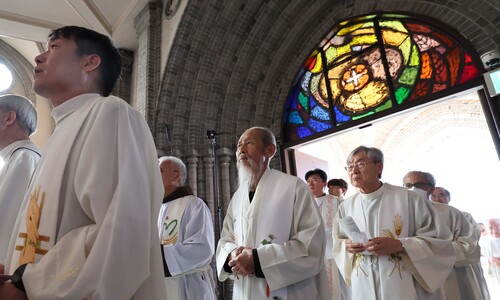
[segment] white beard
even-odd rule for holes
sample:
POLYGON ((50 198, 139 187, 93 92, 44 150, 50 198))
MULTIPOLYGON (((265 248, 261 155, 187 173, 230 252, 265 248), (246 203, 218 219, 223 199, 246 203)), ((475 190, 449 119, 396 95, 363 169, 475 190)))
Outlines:
POLYGON ((247 160, 248 163, 249 161, 249 165, 241 163, 240 161, 237 161, 238 179, 238 187, 243 187, 247 186, 249 189, 253 186, 256 186, 257 182, 256 181, 260 178, 256 178, 260 172, 262 166, 253 165, 255 164, 250 160, 247 160))
POLYGON ((246 186, 250 187, 250 183, 252 176, 252 172, 250 167, 245 165, 244 165, 238 161, 237 164, 238 183, 238 187, 242 187, 246 186))

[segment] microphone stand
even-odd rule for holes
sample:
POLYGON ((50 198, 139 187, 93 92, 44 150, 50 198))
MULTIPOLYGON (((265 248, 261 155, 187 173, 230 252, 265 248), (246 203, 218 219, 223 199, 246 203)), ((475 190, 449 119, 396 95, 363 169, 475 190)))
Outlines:
MULTIPOLYGON (((217 209, 216 216, 217 220, 216 221, 216 233, 219 235, 215 237, 220 239, 221 234, 223 225, 222 210, 223 209, 220 197, 219 186, 219 177, 218 170, 217 165, 218 167, 218 159, 216 153, 217 137, 219 134, 214 131, 207 131, 207 137, 212 139, 212 147, 214 158, 213 172, 214 174, 213 179, 214 177, 214 189, 216 209, 217 209)), ((223 282, 218 282, 221 298, 224 300, 225 298, 225 291, 223 282)))

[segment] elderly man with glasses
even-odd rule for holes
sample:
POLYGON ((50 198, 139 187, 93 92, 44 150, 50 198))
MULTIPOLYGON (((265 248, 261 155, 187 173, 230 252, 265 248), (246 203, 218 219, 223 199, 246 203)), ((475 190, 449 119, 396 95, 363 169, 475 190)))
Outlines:
MULTIPOLYGON (((452 206, 447 205, 448 202, 442 203, 426 200, 431 203, 433 208, 437 213, 439 217, 448 227, 452 233, 453 237, 452 242, 457 258, 453 269, 446 281, 444 285, 444 291, 447 299, 481 299, 486 300, 490 298, 487 286, 479 264, 480 256, 480 249, 478 245, 480 234, 480 228, 470 215, 459 210, 452 206)), ((410 171, 403 177, 403 185, 410 190, 422 195, 427 199, 436 193, 436 190, 441 189, 435 187, 436 183, 434 176, 428 172, 416 171, 410 171)))
POLYGON ((445 299, 440 290, 451 270, 456 259, 452 244, 450 231, 437 217, 429 201, 425 201, 424 197, 401 187, 394 186, 381 181, 384 164, 383 152, 376 148, 361 146, 352 151, 348 157, 346 169, 352 185, 358 189, 357 193, 347 198, 340 206, 333 227, 334 246, 333 251, 336 262, 346 281, 352 285, 352 299, 445 299))

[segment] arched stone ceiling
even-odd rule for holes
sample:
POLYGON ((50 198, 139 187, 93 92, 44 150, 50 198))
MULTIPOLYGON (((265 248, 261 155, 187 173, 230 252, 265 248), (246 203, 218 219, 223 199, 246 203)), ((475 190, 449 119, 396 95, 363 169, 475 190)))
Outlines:
MULTIPOLYGON (((324 0, 307 1, 257 0, 250 1, 234 0, 206 1, 190 0, 187 6, 170 53, 161 87, 158 109, 158 124, 168 124, 172 148, 184 156, 194 149, 202 151, 210 147, 211 141, 206 138, 206 129, 220 131, 220 146, 234 149, 239 134, 250 126, 268 126, 279 137, 281 133, 282 109, 292 81, 297 71, 312 48, 338 21, 351 17, 378 11, 396 11, 429 16, 445 23, 458 31, 473 44, 478 54, 498 48, 500 43, 500 7, 497 0, 468 0, 402 1, 394 0, 382 1, 342 0, 338 1, 324 0)), ((157 142, 160 149, 166 149, 164 138, 158 137, 165 132, 157 129, 157 142)))

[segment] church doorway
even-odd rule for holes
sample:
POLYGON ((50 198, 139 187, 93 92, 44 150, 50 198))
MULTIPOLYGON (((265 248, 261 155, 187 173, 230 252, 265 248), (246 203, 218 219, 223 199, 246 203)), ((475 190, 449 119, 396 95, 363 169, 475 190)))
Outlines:
MULTIPOLYGON (((483 222, 488 218, 500 216, 500 205, 492 199, 491 190, 497 184, 500 171, 500 164, 476 90, 469 90, 395 115, 307 143, 294 147, 295 163, 298 178, 303 178, 307 171, 316 168, 324 169, 329 178, 343 178, 349 183, 347 173, 344 169, 346 158, 353 149, 360 145, 380 148, 385 156, 385 160, 382 181, 401 186, 403 177, 408 171, 415 170, 429 172, 435 175, 437 186, 445 187, 451 194, 451 204, 461 210, 471 213, 477 222, 483 222)), ((355 192, 355 188, 349 188, 346 196, 355 192)))

